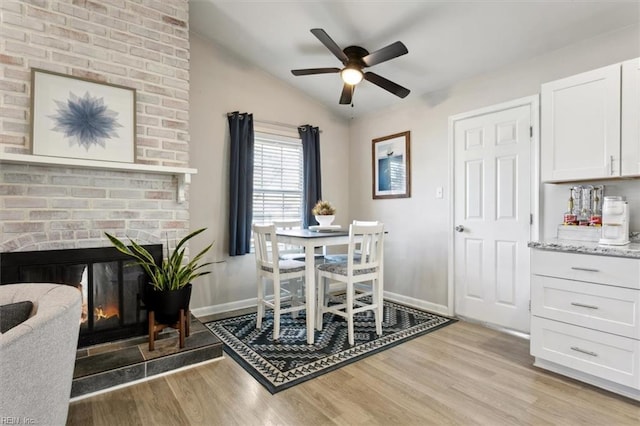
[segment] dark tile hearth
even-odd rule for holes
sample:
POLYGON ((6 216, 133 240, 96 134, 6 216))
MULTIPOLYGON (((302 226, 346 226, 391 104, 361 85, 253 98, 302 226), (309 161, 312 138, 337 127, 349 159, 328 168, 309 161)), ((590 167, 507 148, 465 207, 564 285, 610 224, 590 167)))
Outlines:
POLYGON ((99 391, 187 366, 221 357, 223 345, 197 318, 191 315, 191 335, 185 339, 185 345, 184 349, 179 348, 177 330, 167 329, 159 335, 154 351, 150 352, 148 348, 148 337, 144 336, 78 349, 71 394, 72 398, 99 391))

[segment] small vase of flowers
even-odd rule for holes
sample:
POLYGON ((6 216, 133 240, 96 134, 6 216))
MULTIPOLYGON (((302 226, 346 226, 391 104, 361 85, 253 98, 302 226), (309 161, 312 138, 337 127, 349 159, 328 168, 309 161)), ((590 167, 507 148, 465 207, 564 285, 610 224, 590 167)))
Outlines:
POLYGON ((312 213, 315 217, 320 226, 330 226, 335 219, 335 215, 336 209, 327 201, 319 200, 313 208, 312 213))

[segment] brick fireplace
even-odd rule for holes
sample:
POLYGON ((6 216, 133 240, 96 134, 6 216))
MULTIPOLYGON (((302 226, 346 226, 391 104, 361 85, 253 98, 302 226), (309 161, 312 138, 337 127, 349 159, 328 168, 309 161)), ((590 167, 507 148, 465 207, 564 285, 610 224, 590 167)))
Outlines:
MULTIPOLYGON (((111 247, 100 248, 11 252, 0 255, 0 284, 23 283, 55 283, 69 285, 77 288, 83 294, 83 306, 78 346, 83 347, 147 334, 147 314, 143 300, 143 287, 149 280, 140 266, 131 263, 130 258, 111 247)), ((162 260, 162 245, 144 245, 159 265, 162 260)))
POLYGON ((15 164, 3 160, 3 155, 29 155, 31 151, 30 130, 31 68, 38 68, 137 89, 135 163, 165 167, 189 167, 189 49, 188 0, 125 0, 114 2, 72 1, 0 1, 2 35, 4 42, 0 60, 0 252, 102 247, 110 245, 103 235, 105 230, 120 237, 129 236, 141 243, 160 243, 167 238, 171 241, 186 235, 189 228, 189 204, 177 202, 178 178, 171 174, 138 171, 108 170, 49 164, 15 164))

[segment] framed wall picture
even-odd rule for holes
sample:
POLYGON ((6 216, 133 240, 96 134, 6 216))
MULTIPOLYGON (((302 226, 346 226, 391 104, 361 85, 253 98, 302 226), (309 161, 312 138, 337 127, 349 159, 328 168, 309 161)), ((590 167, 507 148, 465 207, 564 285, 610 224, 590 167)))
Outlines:
POLYGON ((410 194, 411 187, 410 182, 410 131, 406 131, 388 136, 377 138, 372 140, 372 156, 373 186, 372 191, 373 199, 408 198, 410 194))
POLYGON ((135 159, 136 105, 136 89, 93 81, 38 69, 32 69, 31 104, 31 134, 32 154, 37 155, 116 162, 133 163, 135 159))

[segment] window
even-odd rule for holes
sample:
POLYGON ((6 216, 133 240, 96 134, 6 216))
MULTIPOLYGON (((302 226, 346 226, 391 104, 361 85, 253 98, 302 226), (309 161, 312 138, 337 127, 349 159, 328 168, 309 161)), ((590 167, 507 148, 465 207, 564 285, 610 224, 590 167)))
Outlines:
POLYGON ((302 218, 303 191, 303 160, 302 145, 299 139, 276 135, 256 133, 254 147, 253 223, 269 223, 275 220, 298 220, 302 218))

